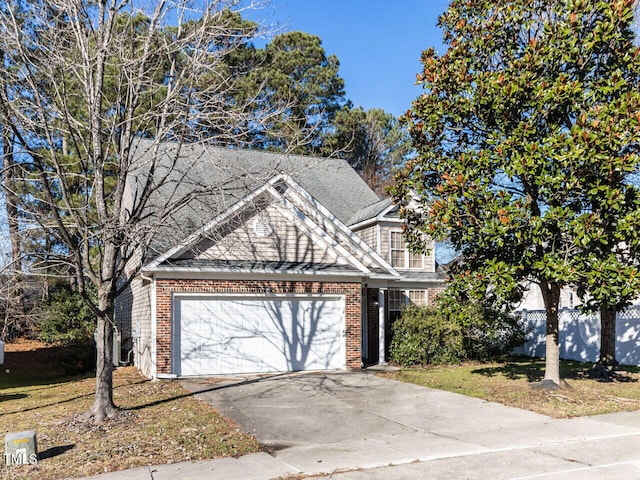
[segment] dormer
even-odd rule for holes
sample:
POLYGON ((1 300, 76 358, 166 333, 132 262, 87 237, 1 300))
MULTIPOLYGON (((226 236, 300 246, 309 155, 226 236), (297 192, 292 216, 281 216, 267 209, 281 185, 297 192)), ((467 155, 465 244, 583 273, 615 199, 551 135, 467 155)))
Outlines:
POLYGON ((350 228, 362 238, 365 242, 398 271, 415 272, 436 272, 435 245, 431 239, 426 238, 428 250, 427 254, 413 254, 407 247, 403 232, 404 221, 400 218, 397 205, 392 204, 391 199, 386 199, 366 207, 357 213, 352 219, 350 228))

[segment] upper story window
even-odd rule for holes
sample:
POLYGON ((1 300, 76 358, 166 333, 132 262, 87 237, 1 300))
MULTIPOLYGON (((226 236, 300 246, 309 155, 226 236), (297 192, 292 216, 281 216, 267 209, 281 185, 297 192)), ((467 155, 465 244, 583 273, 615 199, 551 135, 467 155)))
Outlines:
POLYGON ((412 253, 408 250, 401 231, 392 231, 390 239, 390 250, 391 264, 393 267, 400 268, 419 269, 423 268, 423 255, 412 253))

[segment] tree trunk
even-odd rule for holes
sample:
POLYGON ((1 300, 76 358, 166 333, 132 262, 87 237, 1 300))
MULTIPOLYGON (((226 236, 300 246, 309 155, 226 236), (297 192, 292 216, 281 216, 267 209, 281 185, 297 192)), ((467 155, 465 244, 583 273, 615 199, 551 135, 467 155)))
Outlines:
POLYGON ((113 401, 113 327, 114 300, 113 295, 101 287, 98 294, 98 305, 101 313, 98 315, 97 322, 96 346, 97 352, 96 381, 96 386, 94 403, 91 409, 87 414, 88 419, 93 417, 95 423, 99 423, 108 418, 112 418, 116 415, 117 411, 113 401))
POLYGON ((16 188, 14 179, 15 171, 14 173, 15 164, 13 156, 13 140, 9 134, 5 131, 3 137, 4 171, 4 186, 6 211, 10 237, 12 264, 16 272, 22 272, 22 254, 19 229, 16 188))
POLYGON ((562 386, 560 375, 559 320, 558 311, 560 296, 560 287, 557 283, 542 281, 540 287, 546 311, 546 344, 545 373, 543 381, 539 384, 539 388, 548 389, 558 389, 562 386))
POLYGON ((20 235, 18 215, 18 200, 15 176, 14 139, 6 127, 2 129, 2 141, 3 165, 0 171, 4 174, 0 176, 5 196, 5 205, 11 249, 11 268, 13 272, 14 286, 9 311, 12 321, 5 320, 3 325, 2 338, 6 336, 8 330, 13 330, 13 333, 19 333, 24 327, 27 309, 25 303, 22 269, 22 245, 20 235))
POLYGON ((604 366, 614 366, 618 365, 616 358, 616 311, 603 306, 600 310, 601 336, 600 345, 600 356, 597 364, 604 366))

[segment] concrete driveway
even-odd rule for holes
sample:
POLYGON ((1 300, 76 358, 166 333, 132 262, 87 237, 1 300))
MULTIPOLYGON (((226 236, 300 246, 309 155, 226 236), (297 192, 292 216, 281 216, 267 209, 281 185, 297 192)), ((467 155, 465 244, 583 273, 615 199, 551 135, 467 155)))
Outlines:
POLYGON ((557 420, 529 412, 464 396, 384 379, 367 372, 324 372, 288 374, 229 379, 213 384, 204 380, 183 380, 182 384, 255 436, 270 449, 273 457, 293 471, 308 475, 333 473, 332 477, 346 480, 367 478, 498 479, 528 478, 559 479, 565 478, 640 479, 640 412, 577 419, 557 420))

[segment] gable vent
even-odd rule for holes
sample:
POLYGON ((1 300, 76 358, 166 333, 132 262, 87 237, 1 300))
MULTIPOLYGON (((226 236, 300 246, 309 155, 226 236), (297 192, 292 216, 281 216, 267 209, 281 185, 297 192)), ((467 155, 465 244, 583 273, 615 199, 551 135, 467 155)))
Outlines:
POLYGON ((268 237, 273 233, 273 228, 269 222, 268 219, 263 216, 258 216, 254 224, 254 231, 257 237, 261 238, 268 237))

